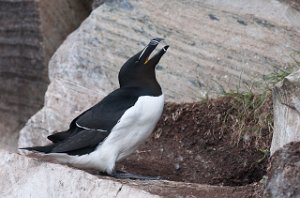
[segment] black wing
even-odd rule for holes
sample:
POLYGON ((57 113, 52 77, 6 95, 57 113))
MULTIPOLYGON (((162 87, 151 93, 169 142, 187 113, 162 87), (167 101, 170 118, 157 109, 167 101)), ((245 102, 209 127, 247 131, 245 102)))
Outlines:
POLYGON ((75 124, 80 127, 85 128, 91 129, 104 130, 110 132, 127 109, 131 107, 135 104, 138 99, 139 95, 139 91, 135 89, 130 88, 126 89, 118 89, 114 91, 93 107, 75 119, 75 124))
POLYGON ((97 131, 89 130, 81 130, 75 134, 70 135, 69 137, 60 142, 59 142, 44 146, 39 146, 22 148, 20 149, 24 149, 32 151, 36 151, 46 153, 67 153, 71 155, 82 155, 87 154, 95 150, 96 147, 98 146, 99 142, 103 141, 107 136, 107 133, 97 131))
POLYGON ((52 148, 51 153, 74 153, 78 154, 78 152, 82 151, 82 149, 86 151, 89 148, 93 149, 102 141, 107 137, 107 133, 106 132, 102 132, 90 130, 82 130, 72 136, 71 136, 64 141, 60 143, 56 144, 54 148, 52 148))
POLYGON ((56 144, 47 152, 56 153, 61 153, 76 154, 74 155, 89 153, 101 142, 108 136, 111 130, 117 123, 127 109, 133 106, 136 102, 141 94, 138 89, 130 88, 126 89, 122 88, 116 90, 110 94, 97 104, 91 108, 81 114, 71 122, 69 130, 64 132, 57 133, 47 137, 56 144))

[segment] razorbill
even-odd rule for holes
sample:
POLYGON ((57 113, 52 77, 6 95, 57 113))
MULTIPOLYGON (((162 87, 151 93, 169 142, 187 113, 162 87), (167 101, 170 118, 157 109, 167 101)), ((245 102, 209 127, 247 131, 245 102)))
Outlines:
POLYGON ((150 55, 162 39, 155 38, 141 51, 127 60, 120 70, 118 77, 120 87, 108 95, 102 100, 94 106, 82 113, 71 122, 67 131, 60 132, 52 134, 47 138, 52 141, 51 145, 22 148, 31 151, 37 151, 53 157, 60 162, 70 164, 76 167, 96 169, 109 175, 121 178, 148 179, 147 177, 116 171, 115 168, 116 162, 123 159, 135 151, 140 144, 144 142, 154 129, 162 113, 164 104, 164 96, 155 74, 155 68, 161 58, 167 50, 169 46, 165 46, 151 58, 149 60, 150 55))

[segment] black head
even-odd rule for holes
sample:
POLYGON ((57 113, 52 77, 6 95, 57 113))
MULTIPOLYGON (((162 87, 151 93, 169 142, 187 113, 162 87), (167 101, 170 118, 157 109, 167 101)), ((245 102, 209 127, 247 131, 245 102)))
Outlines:
POLYGON ((151 40, 149 44, 141 51, 127 60, 121 69, 118 76, 119 80, 120 87, 142 87, 153 90, 157 90, 161 93, 160 87, 156 79, 155 72, 155 68, 159 61, 163 55, 167 50, 169 46, 165 46, 157 53, 150 59, 149 58, 151 54, 162 39, 156 38, 151 40))

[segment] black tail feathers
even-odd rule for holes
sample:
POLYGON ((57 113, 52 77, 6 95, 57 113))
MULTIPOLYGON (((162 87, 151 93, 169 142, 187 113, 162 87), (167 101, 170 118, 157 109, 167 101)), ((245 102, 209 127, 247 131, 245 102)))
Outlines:
POLYGON ((22 149, 30 151, 36 151, 44 153, 50 153, 55 146, 54 144, 50 144, 52 145, 42 146, 29 147, 21 148, 18 149, 22 149))
POLYGON ((61 132, 55 133, 51 135, 50 134, 47 138, 54 143, 62 142, 64 140, 71 134, 69 131, 64 131, 66 132, 61 132))

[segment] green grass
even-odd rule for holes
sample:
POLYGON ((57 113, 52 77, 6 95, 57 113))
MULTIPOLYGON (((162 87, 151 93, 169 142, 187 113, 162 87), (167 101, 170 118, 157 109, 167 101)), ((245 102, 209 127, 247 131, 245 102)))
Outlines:
POLYGON ((286 77, 292 73, 293 69, 289 68, 290 69, 280 69, 271 73, 267 75, 264 75, 263 78, 265 82, 267 82, 268 85, 272 87, 277 83, 281 81, 286 77))
POLYGON ((224 125, 229 124, 232 130, 232 143, 237 145, 242 142, 247 144, 247 141, 257 145, 257 149, 263 151, 267 151, 270 143, 265 141, 270 140, 273 132, 273 114, 272 91, 273 86, 282 80, 293 72, 300 69, 300 51, 296 51, 292 56, 294 63, 284 68, 276 69, 274 66, 274 72, 263 76, 262 80, 254 81, 249 84, 243 84, 244 90, 241 87, 241 76, 240 78, 238 87, 234 90, 225 90, 223 86, 216 82, 219 86, 222 95, 229 98, 231 108, 227 110, 226 114, 223 121, 224 125), (255 87, 260 87, 260 91, 253 91, 255 87), (260 85, 264 84, 264 86, 260 85))
MULTIPOLYGON (((272 102, 271 91, 268 89, 263 92, 258 94, 251 91, 226 91, 223 95, 230 98, 231 106, 230 110, 229 108, 226 116, 227 122, 231 118, 230 123, 234 123, 231 127, 233 132, 232 135, 232 143, 238 145, 242 141, 247 144, 247 140, 249 144, 254 142, 255 145, 262 145, 263 140, 266 135, 268 136, 272 134, 273 128, 273 117, 272 102)), ((261 146, 264 148, 267 146, 261 146)), ((257 149, 262 149, 261 147, 257 149)))
POLYGON ((291 56, 294 62, 286 67, 287 68, 282 68, 274 69, 274 71, 267 75, 265 75, 264 74, 263 79, 269 86, 270 84, 271 88, 277 83, 281 81, 286 77, 291 74, 291 73, 300 69, 300 60, 299 62, 300 56, 300 51, 295 51, 291 56))

